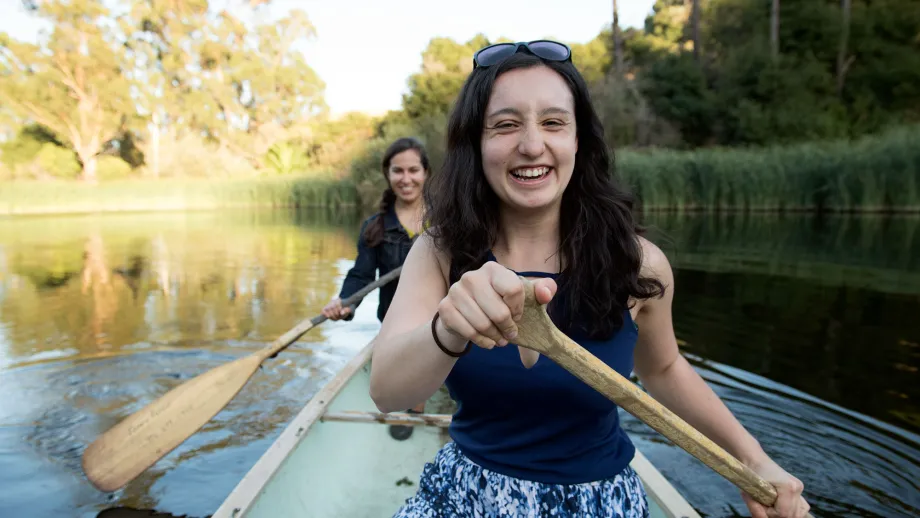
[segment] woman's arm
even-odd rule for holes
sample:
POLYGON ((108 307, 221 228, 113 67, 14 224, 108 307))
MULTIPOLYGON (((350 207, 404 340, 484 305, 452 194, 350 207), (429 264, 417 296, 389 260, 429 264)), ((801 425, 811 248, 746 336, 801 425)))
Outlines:
MULTIPOLYGON (((445 276, 430 237, 424 234, 417 238, 404 262, 399 284, 375 342, 372 355, 370 395, 381 412, 389 412, 412 407, 433 395, 445 380, 456 360, 439 349, 433 340, 430 323, 441 300, 448 294, 445 276)), ((441 344, 454 351, 460 351, 466 346, 466 340, 446 331, 440 318, 436 326, 441 344)))
MULTIPOLYGON (((674 293, 674 280, 672 270, 666 257, 660 249, 642 238, 643 256, 643 276, 658 278, 666 286, 663 297, 642 301, 636 321, 640 331, 635 356, 635 371, 649 394, 706 436, 714 441, 777 487, 779 498, 775 506, 779 516, 803 516, 809 505, 800 497, 803 487, 801 482, 784 471, 769 458, 755 438, 743 427, 720 399, 679 352, 673 328, 671 310, 674 293)), ((767 517, 765 508, 745 495, 745 499, 755 518, 767 517)))
MULTIPOLYGON (((516 323, 523 313, 524 286, 517 274, 493 261, 487 262, 478 269, 464 274, 461 279, 448 287, 446 261, 436 251, 427 232, 416 240, 404 263, 399 284, 374 346, 371 365, 371 397, 383 413, 411 407, 429 398, 444 382, 457 360, 439 349, 433 338, 431 322, 436 312, 440 315, 434 330, 443 346, 454 353, 462 351, 468 342, 485 349, 507 346, 517 335, 516 323)), ((553 279, 533 280, 536 299, 540 304, 547 304, 557 291, 553 279)))
POLYGON ((357 254, 354 265, 348 271, 342 285, 339 295, 333 298, 323 309, 322 314, 332 320, 344 320, 349 321, 354 318, 354 312, 361 303, 361 299, 345 309, 341 305, 341 301, 354 294, 375 280, 378 266, 376 251, 367 245, 364 238, 364 233, 371 219, 362 223, 359 233, 357 243, 357 254))

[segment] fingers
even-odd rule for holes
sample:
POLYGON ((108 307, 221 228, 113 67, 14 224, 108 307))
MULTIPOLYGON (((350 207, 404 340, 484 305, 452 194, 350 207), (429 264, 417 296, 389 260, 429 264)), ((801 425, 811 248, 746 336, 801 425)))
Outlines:
POLYGON ((742 496, 751 513, 751 518, 770 518, 766 507, 761 504, 755 500, 746 493, 742 492, 742 496))
POLYGON ((489 262, 480 269, 466 273, 448 289, 448 294, 439 305, 439 310, 445 326, 449 330, 484 348, 506 345, 517 336, 516 318, 520 318, 523 312, 524 293, 521 281, 515 273, 493 262, 489 262))
POLYGON ((439 304, 438 310, 440 317, 440 321, 447 331, 474 343, 480 347, 490 349, 496 345, 494 341, 478 332, 478 330, 469 322, 467 318, 447 297, 439 304))
POLYGON ((351 307, 343 308, 341 305, 341 300, 336 297, 331 300, 322 310, 322 314, 328 319, 333 320, 338 320, 347 316, 351 311, 351 307))
POLYGON ((777 499, 773 506, 776 511, 778 516, 785 518, 790 518, 798 516, 797 512, 800 505, 801 493, 804 488, 802 482, 793 476, 790 481, 777 486, 777 499))
POLYGON ((799 501, 798 513, 795 518, 805 518, 807 517, 811 507, 803 497, 799 497, 800 503, 799 501))
POLYGON ((805 499, 797 494, 791 499, 791 504, 785 500, 781 500, 778 492, 778 498, 772 507, 767 507, 757 502, 746 493, 742 492, 742 496, 751 513, 752 518, 806 518, 811 508, 805 499))
MULTIPOLYGON (((450 331, 484 348, 507 345, 519 335, 517 323, 523 315, 525 296, 523 283, 516 273, 494 262, 488 262, 478 270, 467 272, 449 288, 448 294, 439 305, 439 311, 445 327, 450 331)), ((537 303, 547 304, 557 292, 557 286, 554 280, 546 278, 533 281, 537 303)), ((525 364, 533 364, 536 359, 522 356, 525 364)))
POLYGON ((545 278, 547 279, 539 279, 533 282, 534 292, 537 302, 542 305, 548 304, 555 295, 557 290, 557 285, 554 279, 545 278))
POLYGON ((506 345, 507 343, 484 310, 466 287, 461 282, 454 285, 450 290, 450 300, 460 319, 455 323, 453 319, 442 315, 448 327, 454 330, 469 340, 483 347, 491 348, 497 345, 506 345))
POLYGON ((503 267, 492 267, 490 274, 490 283, 495 293, 499 296, 509 312, 508 318, 496 323, 501 327, 507 328, 516 327, 514 321, 519 320, 522 316, 525 299, 523 285, 519 277, 513 272, 503 267))

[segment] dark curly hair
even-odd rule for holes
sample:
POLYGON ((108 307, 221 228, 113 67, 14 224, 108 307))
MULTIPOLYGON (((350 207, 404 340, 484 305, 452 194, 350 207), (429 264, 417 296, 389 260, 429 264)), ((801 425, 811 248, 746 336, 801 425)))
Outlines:
POLYGON ((517 69, 544 66, 560 74, 573 94, 578 142, 573 175, 562 197, 560 223, 560 252, 565 266, 557 279, 559 291, 547 309, 557 326, 565 332, 576 329, 592 339, 605 339, 623 325, 623 312, 627 307, 629 298, 643 299, 663 295, 665 286, 657 279, 640 277, 641 247, 637 236, 642 232, 633 215, 634 198, 618 181, 611 167, 611 156, 605 143, 604 130, 593 106, 584 80, 571 62, 545 61, 530 54, 518 53, 491 67, 474 69, 466 80, 451 113, 448 125, 446 158, 439 173, 426 182, 425 199, 433 244, 450 259, 450 278, 452 284, 465 272, 479 268, 485 263, 498 235, 500 201, 487 182, 483 170, 480 143, 485 111, 495 82, 502 73, 517 69))

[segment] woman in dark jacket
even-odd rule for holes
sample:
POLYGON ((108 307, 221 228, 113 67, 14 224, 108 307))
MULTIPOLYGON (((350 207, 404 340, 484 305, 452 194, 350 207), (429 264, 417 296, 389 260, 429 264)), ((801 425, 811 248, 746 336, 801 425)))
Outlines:
MULTIPOLYGON (((351 320, 360 301, 349 307, 342 307, 341 300, 350 296, 375 280, 378 272, 382 276, 403 264, 415 238, 421 232, 424 218, 423 186, 430 170, 430 165, 424 146, 417 140, 410 138, 400 138, 392 143, 385 152, 382 162, 382 171, 389 187, 383 192, 378 212, 363 222, 357 244, 357 255, 354 265, 348 272, 338 296, 332 299, 322 312, 330 320, 351 320)), ((398 283, 396 279, 379 288, 377 318, 382 321, 390 305, 398 283)), ((411 427, 395 426, 390 428, 391 435, 399 439, 408 438, 412 431, 411 427)), ((408 411, 424 412, 424 401, 408 411)))

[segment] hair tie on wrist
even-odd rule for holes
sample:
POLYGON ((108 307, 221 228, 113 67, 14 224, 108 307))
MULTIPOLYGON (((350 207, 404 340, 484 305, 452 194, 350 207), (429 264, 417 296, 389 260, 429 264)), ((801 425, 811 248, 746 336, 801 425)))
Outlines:
POLYGON ((464 350, 460 352, 454 352, 444 346, 439 339, 436 330, 436 323, 439 317, 439 312, 436 312, 431 322, 431 327, 432 335, 437 346, 446 354, 452 357, 458 358, 470 352, 471 342, 468 341, 464 350))

